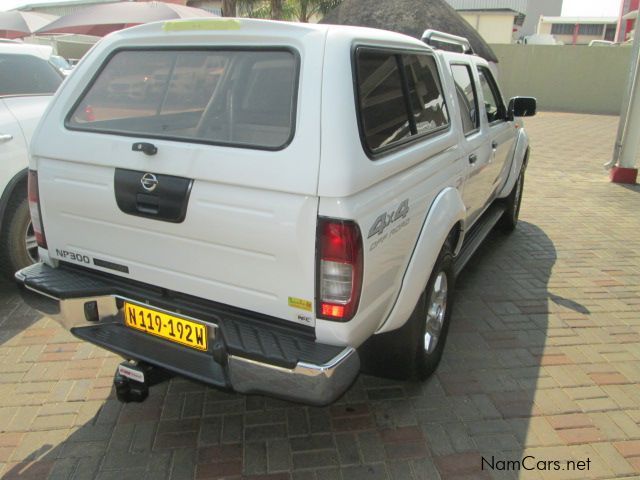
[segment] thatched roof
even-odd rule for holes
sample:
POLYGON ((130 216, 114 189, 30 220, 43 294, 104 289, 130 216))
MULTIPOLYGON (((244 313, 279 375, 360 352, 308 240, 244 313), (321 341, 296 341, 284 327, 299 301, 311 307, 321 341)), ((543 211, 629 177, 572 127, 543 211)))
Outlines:
POLYGON ((471 25, 467 22, 449 5, 443 0, 344 0, 342 4, 327 14, 321 22, 327 24, 362 26, 395 31, 417 38, 421 37, 425 29, 433 29, 465 37, 469 40, 475 53, 490 61, 499 62, 494 52, 471 25))

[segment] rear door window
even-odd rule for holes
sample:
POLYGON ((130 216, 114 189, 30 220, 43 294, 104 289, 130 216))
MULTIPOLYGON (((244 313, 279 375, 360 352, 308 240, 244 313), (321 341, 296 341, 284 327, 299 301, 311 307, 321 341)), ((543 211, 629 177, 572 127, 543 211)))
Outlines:
POLYGON ((480 123, 480 118, 478 112, 478 103, 476 90, 472 75, 470 66, 461 64, 452 64, 451 68, 456 90, 456 94, 460 108, 464 133, 466 135, 471 134, 479 129, 480 123))
POLYGON ((299 64, 297 56, 287 50, 218 50, 196 51, 174 50, 124 50, 113 55, 78 102, 67 119, 67 128, 135 136, 141 136, 264 149, 279 149, 287 145, 293 136, 295 124, 296 95, 299 64))
POLYGON ((389 148, 447 128, 449 124, 449 117, 444 99, 435 61, 432 56, 425 54, 410 54, 393 51, 359 47, 355 57, 356 89, 359 123, 363 145, 368 152, 374 155, 389 148))

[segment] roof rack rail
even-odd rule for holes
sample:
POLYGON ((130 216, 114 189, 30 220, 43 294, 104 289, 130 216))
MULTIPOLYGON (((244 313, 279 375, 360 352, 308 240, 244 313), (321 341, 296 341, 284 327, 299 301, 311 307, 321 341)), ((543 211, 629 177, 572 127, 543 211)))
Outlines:
POLYGON ((468 39, 464 37, 454 35, 431 29, 426 29, 421 38, 422 41, 436 49, 450 51, 458 53, 473 54, 473 50, 468 39))

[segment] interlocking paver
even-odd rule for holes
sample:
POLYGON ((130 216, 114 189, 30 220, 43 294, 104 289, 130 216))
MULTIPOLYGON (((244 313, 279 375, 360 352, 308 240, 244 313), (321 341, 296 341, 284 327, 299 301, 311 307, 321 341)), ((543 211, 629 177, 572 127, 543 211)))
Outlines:
POLYGON ((617 124, 616 117, 543 113, 527 122, 533 147, 523 201, 520 226, 509 238, 494 232, 459 279, 457 301, 447 347, 439 372, 425 383, 399 382, 364 376, 332 407, 314 408, 266 398, 219 391, 180 378, 153 388, 146 403, 122 405, 114 399, 110 380, 119 358, 76 339, 50 319, 41 318, 20 302, 13 285, 0 285, 0 474, 3 478, 144 479, 237 478, 278 480, 491 478, 495 479, 640 478, 640 200, 640 187, 609 184, 601 166, 611 155, 617 124), (589 471, 519 471, 482 468, 481 457, 518 461, 528 454, 543 460, 590 460, 589 471))

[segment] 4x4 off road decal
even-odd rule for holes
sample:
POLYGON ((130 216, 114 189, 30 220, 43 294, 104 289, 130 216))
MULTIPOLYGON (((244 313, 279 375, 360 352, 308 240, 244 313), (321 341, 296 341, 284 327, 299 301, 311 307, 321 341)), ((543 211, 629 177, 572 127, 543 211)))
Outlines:
POLYGON ((368 236, 369 239, 375 236, 378 237, 369 244, 369 251, 372 251, 387 240, 386 239, 394 235, 399 231, 410 223, 410 219, 406 218, 409 212, 409 199, 404 199, 394 212, 379 215, 370 230, 368 236), (392 224, 393 226, 390 230, 385 232, 392 224), (399 222, 399 220, 404 218, 404 220, 399 222))
POLYGON ((402 218, 406 217, 409 212, 409 200, 406 199, 400 203, 396 210, 390 213, 384 213, 378 216, 368 234, 368 239, 375 235, 379 235, 383 233, 385 229, 393 223, 402 218))

